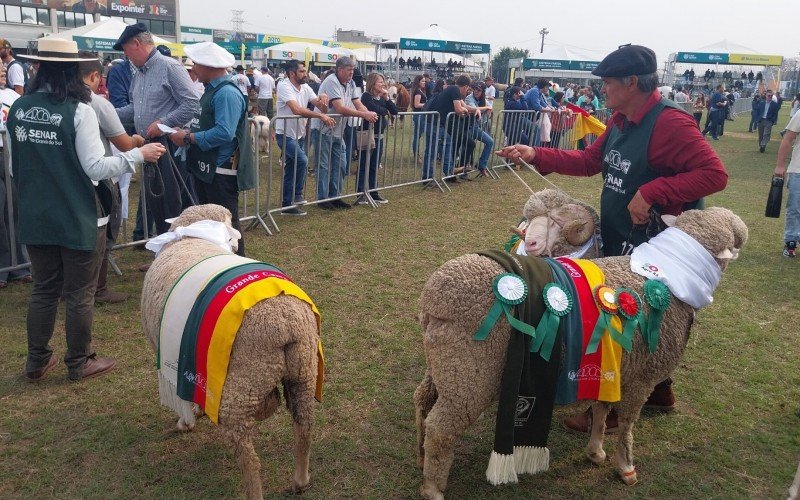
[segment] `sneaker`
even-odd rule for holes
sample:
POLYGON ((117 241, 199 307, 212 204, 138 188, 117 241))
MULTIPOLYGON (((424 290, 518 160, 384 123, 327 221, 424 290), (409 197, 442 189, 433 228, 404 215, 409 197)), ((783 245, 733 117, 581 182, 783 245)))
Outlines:
POLYGON ((387 204, 388 200, 384 198, 378 193, 374 193, 370 193, 370 195, 373 200, 374 201, 379 204, 387 204))
POLYGON ((762 153, 766 152, 765 151, 766 146, 760 146, 759 151, 762 153))
POLYGON ((352 208, 350 204, 347 203, 340 199, 339 199, 331 201, 330 203, 333 208, 346 210, 352 208))
POLYGON ((318 207, 324 210, 334 210, 335 208, 332 204, 331 202, 322 202, 318 204, 318 207))
POLYGON ((797 242, 795 241, 788 241, 790 242, 786 242, 785 247, 783 251, 783 255, 784 257, 793 258, 796 256, 796 252, 797 242))
POLYGON ((446 182, 454 184, 461 183, 462 181, 457 177, 449 177, 445 179, 446 182))
POLYGON ((302 197, 296 197, 294 200, 294 204, 296 205, 307 204, 307 200, 302 197))
POLYGON ((370 203, 369 202, 366 196, 362 194, 358 196, 353 204, 356 205, 367 205, 370 203))
POLYGON ((283 209, 280 213, 281 215, 294 216, 304 216, 308 213, 296 207, 293 208, 291 208, 283 209))

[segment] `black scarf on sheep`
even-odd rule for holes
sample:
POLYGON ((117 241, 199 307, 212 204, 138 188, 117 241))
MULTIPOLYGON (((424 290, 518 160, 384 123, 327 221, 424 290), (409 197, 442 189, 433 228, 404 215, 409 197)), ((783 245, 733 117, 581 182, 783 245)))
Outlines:
MULTIPOLYGON (((512 328, 506 355, 506 361, 501 382, 501 388, 496 421, 494 446, 487 471, 487 479, 493 484, 517 482, 517 474, 542 472, 549 468, 549 451, 546 446, 551 423, 561 357, 562 328, 560 328, 549 363, 538 354, 530 352, 531 337, 512 328)), ((508 271, 522 277, 528 286, 528 295, 524 302, 514 308, 516 319, 535 327, 546 309, 542 296, 544 286, 554 280, 551 268, 544 259, 514 255, 497 249, 478 253, 494 260, 508 271)))

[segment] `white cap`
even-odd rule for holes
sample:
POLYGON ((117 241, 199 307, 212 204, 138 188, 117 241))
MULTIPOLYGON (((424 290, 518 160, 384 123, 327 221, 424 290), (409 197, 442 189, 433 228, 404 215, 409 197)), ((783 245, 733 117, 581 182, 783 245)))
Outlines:
POLYGON ((234 56, 218 45, 212 42, 202 42, 198 43, 185 45, 184 50, 186 56, 197 64, 213 68, 226 68, 232 66, 235 61, 234 56))

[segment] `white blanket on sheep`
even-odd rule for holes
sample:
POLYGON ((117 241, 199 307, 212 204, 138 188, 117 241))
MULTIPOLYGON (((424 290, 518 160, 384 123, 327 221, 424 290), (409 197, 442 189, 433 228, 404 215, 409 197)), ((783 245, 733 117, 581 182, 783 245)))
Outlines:
POLYGON ((677 228, 670 227, 650 240, 636 247, 631 255, 630 267, 631 271, 647 278, 660 281, 666 285, 675 297, 694 308, 699 309, 713 302, 713 294, 720 281, 722 273, 719 265, 709 251, 688 234, 677 228))

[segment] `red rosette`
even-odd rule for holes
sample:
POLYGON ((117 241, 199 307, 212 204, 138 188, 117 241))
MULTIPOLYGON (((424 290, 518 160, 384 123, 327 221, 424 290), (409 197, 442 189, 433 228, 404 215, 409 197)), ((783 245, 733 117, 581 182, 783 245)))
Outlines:
POLYGON ((616 299, 620 312, 626 319, 630 319, 636 317, 641 310, 641 299, 636 292, 628 288, 618 288, 616 295, 616 299))

